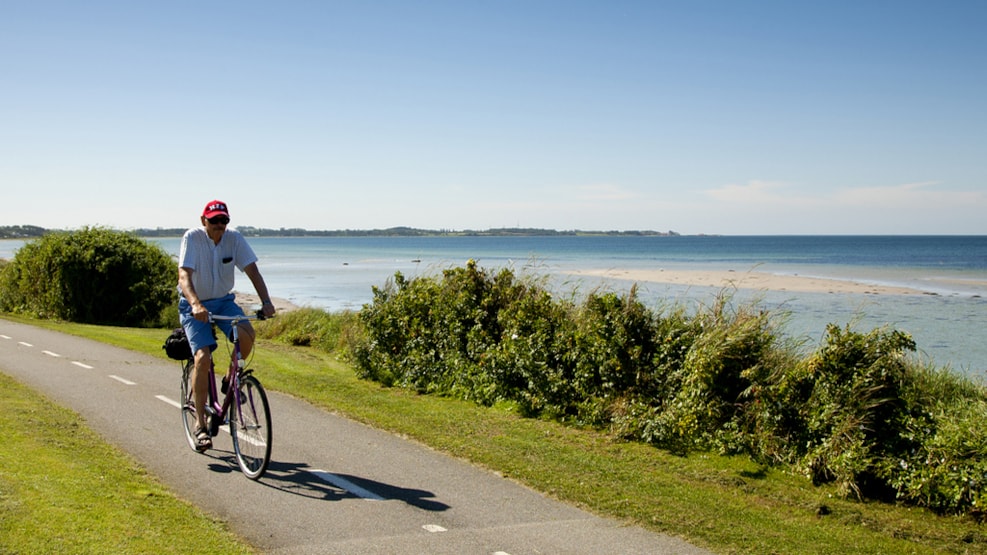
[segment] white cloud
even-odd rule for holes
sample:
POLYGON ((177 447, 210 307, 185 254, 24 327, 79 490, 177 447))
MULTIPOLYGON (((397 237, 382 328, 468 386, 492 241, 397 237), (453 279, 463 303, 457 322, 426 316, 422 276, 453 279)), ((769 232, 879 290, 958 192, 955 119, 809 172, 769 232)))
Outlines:
POLYGON ((983 203, 987 197, 980 191, 957 191, 943 190, 939 187, 941 183, 933 181, 886 186, 875 186, 840 189, 832 197, 832 201, 837 204, 850 207, 882 206, 886 207, 890 205, 897 206, 931 207, 956 205, 960 206, 970 203, 983 203))
POLYGON ((983 204, 987 199, 987 195, 980 191, 966 191, 942 190, 940 182, 931 181, 882 186, 850 187, 810 194, 795 190, 787 183, 756 180, 752 180, 745 185, 729 184, 722 187, 705 191, 705 195, 715 201, 753 205, 783 205, 788 206, 803 205, 818 208, 836 207, 852 209, 886 207, 890 205, 919 207, 926 208, 951 205, 964 206, 970 203, 983 204))
POLYGON ((880 186, 847 187, 810 192, 786 183, 754 180, 744 184, 730 184, 703 192, 703 196, 713 201, 706 205, 705 222, 716 225, 716 213, 728 227, 708 231, 739 234, 830 233, 943 233, 974 234, 985 233, 981 215, 987 210, 987 192, 951 190, 938 181, 929 181, 880 186))

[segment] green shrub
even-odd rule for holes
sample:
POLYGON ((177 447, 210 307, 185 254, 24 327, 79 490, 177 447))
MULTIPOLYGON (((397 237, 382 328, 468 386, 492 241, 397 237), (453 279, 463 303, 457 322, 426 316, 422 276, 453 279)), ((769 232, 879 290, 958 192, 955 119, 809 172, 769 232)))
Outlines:
POLYGON ((540 326, 532 316, 546 314, 531 307, 544 307, 551 303, 545 292, 515 279, 514 273, 506 269, 493 276, 470 261, 465 267, 444 270, 441 281, 429 278, 406 280, 399 272, 383 288, 373 288, 374 301, 361 311, 360 318, 368 332, 367 342, 353 350, 361 376, 390 385, 410 387, 420 392, 433 392, 454 395, 488 405, 500 400, 520 401, 532 413, 540 411, 550 400, 546 389, 530 381, 545 374, 541 371, 531 371, 532 365, 538 368, 537 353, 549 354, 556 351, 538 345, 539 338, 556 338, 558 315, 544 325, 541 336, 519 326, 540 326), (537 351, 532 359, 532 348, 537 351))
POLYGON ((751 385, 751 375, 756 375, 765 360, 770 360, 776 337, 769 314, 747 305, 731 310, 729 299, 720 295, 712 307, 697 312, 687 324, 680 317, 671 321, 680 323, 678 329, 666 327, 663 339, 668 344, 659 354, 659 368, 663 373, 664 384, 658 398, 640 400, 649 403, 648 417, 641 419, 641 439, 683 453, 697 448, 706 449, 735 441, 728 432, 737 425, 733 422, 742 416, 745 407, 743 396, 751 385))
MULTIPOLYGON (((496 399, 516 402, 522 414, 530 416, 545 414, 562 419, 576 415, 578 411, 574 390, 577 358, 575 341, 575 327, 570 317, 572 308, 569 303, 556 300, 545 290, 533 284, 514 284, 511 301, 505 304, 497 320, 502 331, 500 343, 492 346, 488 357, 483 358, 493 384, 490 389, 496 393, 496 399)), ((508 280, 507 276, 499 276, 502 283, 508 280)))
POLYGON ((907 410, 902 397, 906 369, 904 354, 915 350, 915 344, 911 337, 901 331, 880 329, 863 334, 831 325, 827 329, 826 343, 818 353, 806 360, 807 372, 813 379, 813 387, 805 406, 807 444, 799 467, 816 481, 835 481, 845 493, 857 496, 880 494, 888 479, 878 462, 889 455, 894 456, 913 447, 900 433, 906 423, 907 410))
POLYGON ((592 412, 584 417, 589 421, 598 421, 610 411, 613 404, 626 397, 649 397, 654 388, 655 374, 650 370, 657 351, 655 316, 636 298, 636 288, 632 288, 628 295, 622 296, 612 292, 589 295, 575 319, 577 323, 575 373, 572 394, 592 412))
POLYGON ((134 326, 160 324, 164 307, 175 303, 177 276, 175 264, 164 250, 128 233, 99 228, 86 228, 80 231, 51 233, 24 245, 0 273, 0 310, 30 314, 39 317, 87 323, 134 326))
POLYGON ((896 493, 897 499, 945 513, 969 512, 983 519, 987 500, 987 443, 987 396, 983 388, 948 371, 924 367, 910 371, 902 396, 911 409, 907 420, 900 433, 914 447, 884 460, 884 471, 896 493))
POLYGON ((905 389, 910 375, 906 355, 916 349, 913 339, 903 332, 880 328, 864 334, 829 324, 821 349, 793 365, 755 373, 748 396, 751 402, 739 426, 745 431, 750 452, 763 460, 770 459, 791 463, 815 483, 835 482, 843 493, 850 496, 886 498, 893 495, 893 469, 884 463, 918 447, 915 440, 902 432, 922 412, 921 405, 912 405, 906 400, 905 389))
POLYGON ((424 389, 422 381, 415 378, 416 374, 427 373, 437 360, 431 339, 437 322, 432 316, 430 307, 438 301, 438 285, 432 280, 408 280, 398 271, 392 281, 388 281, 383 287, 373 287, 373 301, 361 311, 360 318, 369 332, 367 342, 354 348, 354 356, 360 377, 377 381, 387 386, 399 385, 424 389))

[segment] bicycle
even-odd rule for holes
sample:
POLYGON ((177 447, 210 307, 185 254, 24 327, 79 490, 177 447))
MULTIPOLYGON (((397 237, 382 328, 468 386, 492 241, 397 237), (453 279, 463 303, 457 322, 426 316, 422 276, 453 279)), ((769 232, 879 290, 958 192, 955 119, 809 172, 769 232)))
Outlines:
MULTIPOLYGON (((210 354, 208 398, 206 409, 207 432, 214 438, 224 422, 228 422, 236 460, 243 474, 251 480, 257 480, 265 473, 270 461, 272 441, 272 429, 268 398, 265 391, 242 357, 239 335, 239 322, 264 318, 261 311, 255 315, 233 316, 210 315, 210 322, 221 320, 230 321, 232 325, 232 353, 228 372, 223 381, 223 398, 221 404, 217 393, 214 360, 210 354)), ((187 442, 192 449, 198 452, 196 434, 196 412, 192 389, 189 382, 194 364, 194 358, 184 361, 181 385, 182 413, 187 442)))

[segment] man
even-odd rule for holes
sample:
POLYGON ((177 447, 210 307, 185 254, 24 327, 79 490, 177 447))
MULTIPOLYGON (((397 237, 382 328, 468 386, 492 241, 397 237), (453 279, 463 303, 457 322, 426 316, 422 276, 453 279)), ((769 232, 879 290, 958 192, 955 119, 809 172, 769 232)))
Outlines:
MULTIPOLYGON (((241 234, 234 230, 226 230, 231 218, 226 203, 215 199, 207 204, 201 216, 202 227, 190 229, 183 236, 180 248, 178 284, 180 321, 185 331, 194 355, 194 366, 191 377, 196 411, 196 434, 197 448, 200 452, 211 449, 212 443, 205 417, 210 359, 210 354, 217 346, 209 321, 209 313, 229 316, 244 315, 243 310, 235 303, 234 286, 234 268, 238 268, 248 276, 262 302, 264 316, 271 317, 276 313, 265 283, 256 265, 257 257, 241 234)), ((245 359, 253 347, 254 332, 248 320, 240 324, 240 344, 245 359)), ((216 322, 223 332, 229 337, 233 326, 228 322, 216 322)))

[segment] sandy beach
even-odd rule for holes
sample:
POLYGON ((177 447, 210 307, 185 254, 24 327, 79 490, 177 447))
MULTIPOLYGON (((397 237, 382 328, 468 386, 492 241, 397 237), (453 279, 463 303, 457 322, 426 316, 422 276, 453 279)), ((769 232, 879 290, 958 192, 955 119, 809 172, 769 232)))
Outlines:
POLYGON ((729 270, 666 270, 662 269, 650 270, 640 269, 632 270, 613 269, 609 270, 580 270, 568 272, 575 275, 591 276, 632 281, 727 288, 762 290, 842 294, 909 295, 928 294, 916 289, 876 285, 850 281, 791 275, 779 275, 756 271, 740 272, 729 270))
MULTIPOLYGON (((599 277, 643 283, 659 283, 692 286, 815 293, 890 295, 922 295, 930 293, 916 289, 869 284, 852 281, 792 275, 781 275, 752 271, 743 272, 727 270, 606 269, 569 270, 568 273, 573 275, 599 277)), ((237 302, 248 312, 256 310, 262 304, 256 294, 237 291, 236 296, 237 302)), ((282 313, 302 308, 287 299, 272 297, 276 310, 282 313)))
MULTIPOLYGON (((245 293, 236 291, 236 302, 248 313, 252 313, 261 307, 261 299, 255 294, 245 293)), ((301 308, 285 299, 273 297, 271 300, 274 305, 277 312, 287 312, 301 308)))

